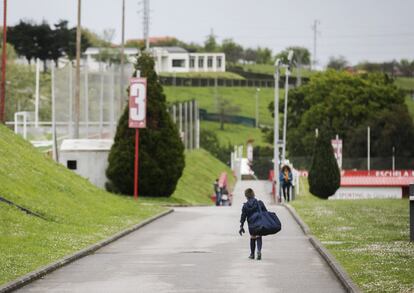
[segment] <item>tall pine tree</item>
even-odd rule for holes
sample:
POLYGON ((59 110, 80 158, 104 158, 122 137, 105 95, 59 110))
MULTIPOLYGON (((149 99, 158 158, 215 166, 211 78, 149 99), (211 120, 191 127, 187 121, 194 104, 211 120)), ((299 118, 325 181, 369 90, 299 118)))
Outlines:
MULTIPOLYGON (((154 61, 152 57, 144 53, 138 59, 135 68, 140 71, 142 77, 147 77, 147 128, 139 130, 139 194, 143 196, 166 197, 170 196, 174 191, 185 166, 184 153, 184 148, 177 129, 167 111, 166 104, 166 99, 154 68, 154 61)), ((106 173, 109 180, 106 188, 110 191, 129 195, 133 195, 134 183, 135 129, 128 128, 129 110, 127 106, 119 121, 113 145, 108 158, 109 164, 106 173)))
POLYGON ((320 133, 316 140, 313 157, 308 179, 310 192, 314 195, 323 199, 326 199, 330 196, 334 195, 340 185, 340 172, 334 153, 333 148, 327 135, 323 133, 320 133))

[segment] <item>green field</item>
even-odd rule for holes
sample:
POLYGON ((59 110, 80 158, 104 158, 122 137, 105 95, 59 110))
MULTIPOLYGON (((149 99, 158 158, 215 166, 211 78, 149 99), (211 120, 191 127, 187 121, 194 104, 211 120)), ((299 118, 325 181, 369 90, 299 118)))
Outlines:
MULTIPOLYGON (((35 149, 27 142, 0 124, 0 196, 41 215, 42 218, 30 215, 0 201, 0 285, 103 239, 165 210, 160 204, 182 203, 187 204, 211 204, 209 197, 211 193, 213 181, 223 171, 230 173, 228 168, 205 151, 201 150, 186 153, 186 167, 175 192, 171 198, 167 199, 148 200, 141 198, 136 202, 130 197, 111 194, 96 187, 63 166, 56 163, 35 149)), ((234 183, 233 177, 229 176, 230 184, 234 183)))
MULTIPOLYGON (((179 101, 183 101, 195 99, 199 102, 199 107, 205 109, 209 112, 217 112, 216 106, 215 91, 215 87, 182 87, 164 86, 164 90, 167 96, 167 100, 171 103, 179 101)), ((256 88, 242 87, 217 87, 217 93, 219 96, 232 102, 232 104, 239 106, 240 110, 237 115, 248 117, 255 118, 256 101, 255 97, 256 93, 256 88)), ((269 110, 268 109, 269 103, 274 100, 274 90, 271 88, 261 88, 259 95, 259 124, 273 125, 273 119, 269 110)), ((280 96, 282 99, 284 91, 280 90, 280 96)))
MULTIPOLYGON (((377 293, 382 292, 413 292, 414 288, 413 270, 414 266, 414 243, 409 243, 409 204, 407 199, 399 200, 388 199, 354 200, 320 200, 313 196, 306 190, 298 199, 292 203, 295 208, 304 221, 308 224, 312 232, 334 256, 342 265, 356 284, 365 292, 377 293)), ((303 185, 307 189, 307 183, 304 179, 303 185)))
POLYGON ((222 146, 227 146, 229 143, 233 145, 246 145, 247 140, 254 139, 254 146, 264 146, 268 145, 264 140, 263 135, 260 129, 241 125, 239 124, 229 124, 225 123, 224 130, 220 130, 220 123, 218 122, 202 121, 201 128, 213 131, 217 134, 219 141, 222 146))
POLYGON ((395 84, 399 87, 406 90, 414 90, 414 78, 410 77, 397 77, 395 80, 395 84))
MULTIPOLYGON (((275 70, 275 66, 271 64, 241 64, 243 65, 239 65, 246 71, 249 72, 253 72, 263 74, 274 75, 275 70)), ((302 69, 301 72, 301 76, 304 77, 310 77, 313 73, 311 70, 307 69, 302 69)), ((297 76, 298 72, 297 73, 297 68, 294 67, 292 71, 292 76, 297 76)), ((284 75, 286 69, 282 68, 281 71, 281 75, 284 75)))
POLYGON ((216 78, 221 79, 228 79, 241 80, 245 79, 241 76, 235 73, 231 72, 194 72, 176 73, 162 72, 158 75, 161 77, 168 77, 189 78, 207 78, 212 79, 216 78))
POLYGON ((414 121, 414 99, 411 97, 407 96, 406 98, 406 102, 408 109, 408 110, 410 113, 414 121))

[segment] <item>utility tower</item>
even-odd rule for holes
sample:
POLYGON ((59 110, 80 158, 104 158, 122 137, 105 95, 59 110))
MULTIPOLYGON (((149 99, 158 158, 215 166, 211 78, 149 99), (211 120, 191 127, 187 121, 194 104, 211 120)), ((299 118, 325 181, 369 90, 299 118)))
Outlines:
POLYGON ((145 41, 145 46, 146 50, 148 50, 150 46, 149 41, 149 35, 150 17, 150 0, 143 0, 143 37, 145 41))
POLYGON ((315 69, 316 65, 318 61, 317 60, 317 37, 319 32, 318 29, 318 25, 320 25, 320 21, 318 20, 314 20, 314 22, 312 26, 312 28, 314 36, 313 35, 314 40, 313 52, 312 69, 315 69))

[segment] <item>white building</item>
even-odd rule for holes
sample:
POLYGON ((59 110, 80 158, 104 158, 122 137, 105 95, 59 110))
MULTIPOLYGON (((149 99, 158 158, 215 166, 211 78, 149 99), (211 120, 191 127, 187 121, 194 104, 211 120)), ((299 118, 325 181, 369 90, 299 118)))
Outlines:
MULTIPOLYGON (((84 57, 88 66, 88 70, 93 71, 98 71, 100 70, 99 59, 99 55, 102 51, 107 50, 115 52, 120 52, 118 48, 105 48, 89 47, 83 54, 84 57)), ((136 62, 139 51, 137 48, 125 48, 124 50, 124 54, 126 57, 126 63, 130 63, 132 64, 136 62)))
POLYGON ((108 158, 109 152, 114 141, 110 139, 67 139, 62 142, 59 155, 59 162, 79 175, 89 180, 93 184, 101 188, 105 188, 105 184, 107 180, 105 173, 108 165, 108 158))
POLYGON ((188 53, 185 49, 178 47, 152 47, 150 50, 155 60, 155 69, 157 73, 164 72, 225 72, 225 53, 188 53))

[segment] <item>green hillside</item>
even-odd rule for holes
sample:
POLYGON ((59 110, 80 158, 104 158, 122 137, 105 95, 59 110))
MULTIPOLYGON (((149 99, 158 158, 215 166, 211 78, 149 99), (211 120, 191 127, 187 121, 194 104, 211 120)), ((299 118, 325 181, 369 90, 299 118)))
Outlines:
POLYGON ((164 208, 156 206, 145 206, 127 197, 116 196, 97 188, 84 179, 48 158, 36 150, 27 142, 4 127, 0 124, 0 196, 41 215, 43 218, 31 216, 0 201, 0 284, 6 282, 46 264, 107 237, 127 227, 139 222, 164 210, 164 208))
POLYGON ((268 145, 264 140, 263 134, 260 129, 246 126, 238 124, 233 124, 225 123, 224 130, 220 130, 220 122, 202 121, 201 125, 201 129, 211 130, 215 132, 218 138, 221 145, 226 146, 230 143, 233 145, 246 145, 247 140, 254 139, 254 145, 257 146, 257 145, 262 146, 268 145))
MULTIPOLYGON (((164 86, 164 90, 167 96, 168 102, 174 102, 195 99, 199 102, 199 107, 205 109, 209 112, 217 112, 215 96, 215 87, 182 87, 164 86)), ((238 115, 255 118, 256 101, 255 97, 256 93, 256 88, 246 87, 217 87, 217 94, 223 98, 232 102, 232 104, 240 106, 240 112, 236 114, 238 115)), ((274 100, 274 92, 273 88, 261 88, 259 95, 259 123, 262 124, 273 125, 273 119, 268 109, 269 103, 274 100)), ((284 91, 280 90, 280 96, 282 99, 284 91)))
MULTIPOLYGON (((32 216, 12 206, 0 201, 0 285, 105 238, 123 229, 138 223, 147 218, 165 210, 159 203, 202 204, 211 204, 209 196, 212 192, 212 182, 223 170, 230 174, 230 169, 203 150, 194 151, 186 153, 186 167, 175 192, 171 198, 154 200, 141 198, 136 202, 130 197, 114 195, 97 188, 84 179, 48 158, 36 150, 27 142, 0 124, 0 186, 0 196, 40 215, 41 217, 32 216)), ((230 183, 234 184, 234 178, 229 176, 230 183)))
POLYGON ((228 176, 228 182, 230 187, 234 186, 235 180, 229 167, 228 167, 205 150, 201 149, 186 152, 186 165, 182 176, 173 195, 169 198, 142 198, 142 201, 149 203, 172 204, 191 204, 200 205, 213 204, 209 196, 213 193, 213 185, 214 181, 222 172, 226 172, 228 176))

